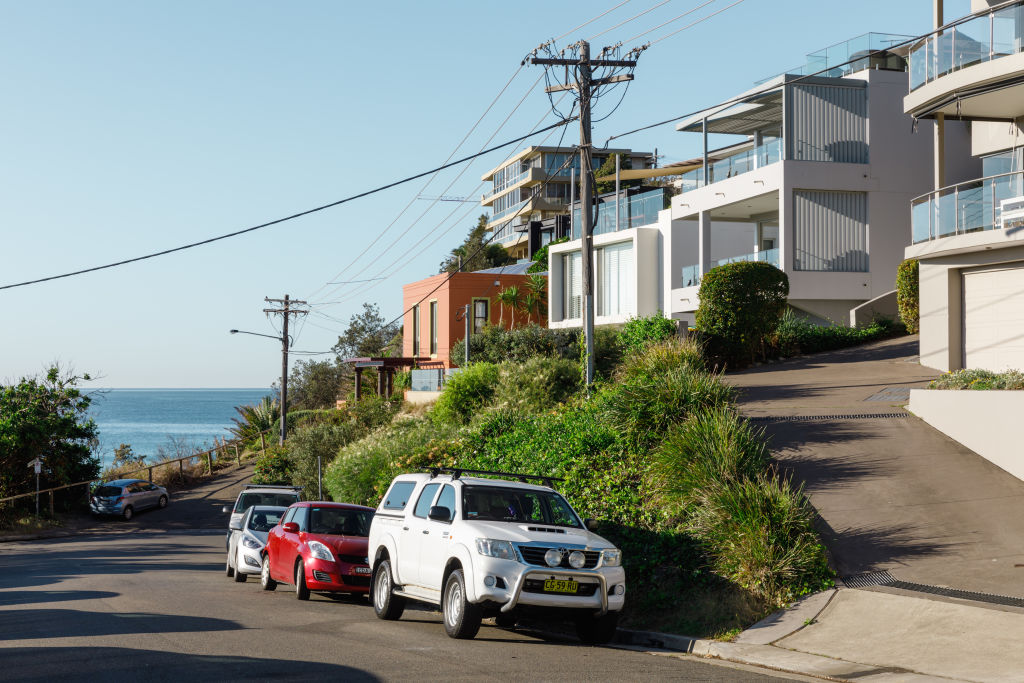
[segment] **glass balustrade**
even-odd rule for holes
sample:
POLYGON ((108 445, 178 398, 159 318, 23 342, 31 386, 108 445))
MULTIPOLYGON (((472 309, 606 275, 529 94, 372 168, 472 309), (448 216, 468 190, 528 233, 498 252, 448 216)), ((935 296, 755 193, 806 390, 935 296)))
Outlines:
MULTIPOLYGON (((779 267, 779 248, 774 248, 751 253, 718 259, 713 262, 712 267, 741 262, 764 262, 779 267)), ((682 267, 682 287, 696 286, 700 284, 701 277, 699 264, 682 267)))
MULTIPOLYGON (((623 199, 619 203, 619 215, 618 230, 624 230, 653 224, 658 222, 658 213, 666 208, 666 195, 664 189, 657 189, 623 199)), ((615 232, 616 228, 615 213, 616 202, 612 199, 601 203, 598 208, 598 214, 593 233, 596 235, 615 232)), ((581 218, 579 208, 574 208, 572 219, 572 238, 577 240, 581 235, 581 218)))
POLYGON ((912 91, 923 85, 952 72, 994 59, 1018 53, 1024 49, 1024 2, 1020 2, 964 21, 940 33, 934 34, 917 43, 910 51, 910 87, 912 91))
POLYGON ((1003 200, 1024 196, 1024 172, 1019 171, 968 181, 918 197, 911 204, 912 240, 917 243, 949 236, 1001 228, 1001 204, 1003 200))
MULTIPOLYGON (((754 148, 744 150, 729 156, 709 162, 708 169, 708 184, 747 173, 753 170, 773 164, 782 159, 782 138, 772 140, 754 148)), ((703 168, 697 168, 681 175, 683 193, 704 186, 703 168)))
POLYGON ((785 74, 806 76, 813 74, 830 77, 842 77, 869 68, 883 68, 893 70, 904 70, 906 65, 899 58, 888 54, 871 54, 886 50, 911 38, 905 35, 878 33, 868 33, 844 41, 807 55, 806 64, 755 82, 759 85, 785 74))

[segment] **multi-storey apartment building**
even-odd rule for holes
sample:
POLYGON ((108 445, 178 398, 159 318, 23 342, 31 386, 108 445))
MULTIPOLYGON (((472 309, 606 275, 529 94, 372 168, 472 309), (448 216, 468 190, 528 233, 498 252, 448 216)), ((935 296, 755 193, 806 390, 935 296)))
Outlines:
MULTIPOLYGON (((572 198, 572 177, 579 174, 578 153, 572 148, 531 146, 482 176, 483 181, 492 183, 492 189, 481 197, 481 205, 491 210, 488 228, 494 234, 493 241, 503 246, 515 258, 529 258, 527 232, 530 221, 539 221, 567 212, 572 198)), ((596 150, 593 156, 595 168, 599 166, 612 154, 620 154, 629 160, 629 165, 636 170, 653 166, 653 156, 649 153, 635 153, 627 149, 596 150)))
POLYGON ((972 14, 945 23, 942 0, 933 0, 934 31, 910 48, 910 91, 903 102, 906 113, 919 121, 934 121, 934 174, 932 188, 912 201, 913 244, 906 249, 906 256, 920 261, 921 364, 946 371, 968 367, 993 370, 1024 369, 1024 222, 1020 213, 1024 202, 1024 2, 971 0, 972 14), (956 153, 950 145, 950 128, 957 120, 970 122, 974 173, 967 179, 950 174, 950 160, 956 153))

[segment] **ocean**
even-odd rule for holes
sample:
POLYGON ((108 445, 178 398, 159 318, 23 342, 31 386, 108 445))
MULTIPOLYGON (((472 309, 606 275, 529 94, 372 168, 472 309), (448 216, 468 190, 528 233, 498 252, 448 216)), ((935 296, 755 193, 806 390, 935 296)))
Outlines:
POLYGON ((130 444, 137 455, 155 456, 162 447, 168 454, 175 453, 176 442, 188 448, 212 446, 214 438, 230 438, 227 428, 234 425, 231 419, 238 416, 235 407, 259 402, 264 397, 272 394, 270 389, 103 389, 86 392, 93 398, 89 413, 99 427, 100 454, 104 467, 111 462, 114 450, 122 443, 130 444))

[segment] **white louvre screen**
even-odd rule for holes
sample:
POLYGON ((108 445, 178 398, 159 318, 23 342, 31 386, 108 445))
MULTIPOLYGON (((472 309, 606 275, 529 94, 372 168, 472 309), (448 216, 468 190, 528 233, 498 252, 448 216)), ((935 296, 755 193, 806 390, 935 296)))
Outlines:
POLYGON ((605 316, 618 315, 630 315, 634 313, 634 292, 635 284, 632 243, 628 242, 600 248, 597 254, 597 315, 605 316))
POLYGON ((582 293, 581 252, 574 252, 563 255, 563 268, 564 280, 563 284, 564 298, 564 305, 563 310, 565 319, 578 319, 582 317, 581 297, 582 293))

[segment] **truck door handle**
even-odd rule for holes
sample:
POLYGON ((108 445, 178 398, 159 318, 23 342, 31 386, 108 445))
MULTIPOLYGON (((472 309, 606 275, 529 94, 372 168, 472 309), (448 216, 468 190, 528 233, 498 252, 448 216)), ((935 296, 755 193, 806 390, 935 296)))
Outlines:
POLYGON ((424 529, 422 532, 424 534, 428 534, 430 533, 429 530, 424 529))
POLYGON ((403 529, 403 531, 405 531, 409 530, 409 527, 408 526, 404 526, 403 529))

